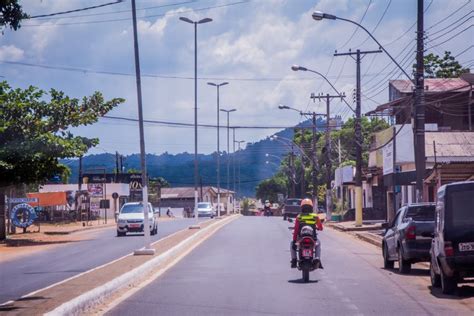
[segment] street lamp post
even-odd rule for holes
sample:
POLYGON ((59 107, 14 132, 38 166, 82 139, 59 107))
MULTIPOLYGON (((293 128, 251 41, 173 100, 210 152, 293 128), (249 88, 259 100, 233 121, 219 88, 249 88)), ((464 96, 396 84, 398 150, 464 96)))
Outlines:
POLYGON ((197 127, 198 123, 197 118, 197 25, 207 23, 213 20, 210 18, 205 18, 198 21, 192 21, 191 19, 184 17, 179 17, 180 20, 194 25, 194 93, 194 129, 194 140, 195 144, 194 165, 194 203, 194 215, 196 219, 196 225, 189 228, 200 228, 199 225, 197 210, 198 198, 199 174, 198 159, 198 131, 197 127))
POLYGON ((225 112, 227 115, 227 190, 231 191, 230 190, 230 152, 229 154, 230 149, 229 145, 230 141, 230 127, 229 123, 230 121, 229 117, 231 112, 235 112, 237 110, 235 109, 229 109, 231 110, 224 109, 220 109, 220 111, 225 112))
POLYGON ((148 197, 147 180, 146 157, 144 134, 143 112, 142 101, 141 80, 138 42, 136 8, 135 0, 132 0, 132 15, 133 25, 134 47, 134 52, 136 76, 137 97, 139 126, 140 148, 141 172, 142 192, 144 220, 144 248, 133 251, 135 255, 154 255, 155 251, 150 244, 150 232, 148 212, 148 197))
POLYGON ((217 93, 217 190, 218 190, 217 194, 218 214, 218 218, 220 218, 221 214, 220 190, 220 118, 220 110, 219 97, 220 87, 228 84, 228 82, 225 82, 217 84, 212 82, 208 82, 208 86, 209 85, 216 87, 217 93))

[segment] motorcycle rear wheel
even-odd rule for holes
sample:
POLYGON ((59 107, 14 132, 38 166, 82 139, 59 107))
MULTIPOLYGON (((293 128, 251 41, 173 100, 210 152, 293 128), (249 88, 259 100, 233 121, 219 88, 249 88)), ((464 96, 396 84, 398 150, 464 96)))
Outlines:
POLYGON ((309 272, 311 272, 307 269, 303 269, 302 272, 302 278, 304 283, 310 282, 309 281, 309 272))

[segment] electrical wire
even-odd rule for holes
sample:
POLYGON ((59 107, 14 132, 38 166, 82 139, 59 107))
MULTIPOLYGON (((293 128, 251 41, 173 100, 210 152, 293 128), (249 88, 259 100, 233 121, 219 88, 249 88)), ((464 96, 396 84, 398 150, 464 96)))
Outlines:
POLYGON ((442 45, 448 42, 457 37, 474 26, 472 23, 471 25, 457 33, 449 38, 442 42, 431 46, 427 48, 426 49, 426 50, 431 49, 438 46, 442 45))
POLYGON ((457 58, 474 47, 474 45, 471 45, 459 53, 455 56, 453 57, 457 58))
MULTIPOLYGON (((382 15, 379 19, 375 26, 372 30, 371 33, 374 34, 377 29, 384 18, 392 2, 392 0, 389 0, 385 9, 382 15)), ((367 35, 364 41, 359 44, 354 47, 360 47, 367 42, 370 38, 371 37, 367 35)), ((375 54, 374 56, 376 56, 375 54)))
MULTIPOLYGON (((94 16, 99 16, 115 14, 126 13, 133 11, 130 9, 128 10, 121 10, 109 12, 105 12, 89 14, 79 15, 73 16, 59 17, 39 18, 36 20, 46 20, 63 19, 80 18, 94 16)), ((198 0, 188 0, 190 1, 186 1, 168 4, 154 6, 141 8, 137 8, 136 11, 140 11, 149 10, 168 7, 176 6, 186 4, 193 3, 197 1, 198 0)))
MULTIPOLYGON (((338 48, 338 50, 339 50, 345 47, 353 38, 359 29, 358 25, 357 27, 356 25, 352 34, 341 47, 338 48)), ((361 24, 363 21, 373 1, 374 0, 369 0, 369 2, 367 6, 363 15, 358 23, 361 24)))
MULTIPOLYGON (((92 21, 74 22, 59 23, 53 24, 48 23, 42 24, 28 24, 26 23, 22 24, 22 27, 40 27, 63 26, 80 25, 97 24, 115 22, 125 21, 129 21, 133 18, 115 18, 117 19, 99 20, 92 21)), ((230 3, 220 5, 210 6, 202 8, 198 8, 189 10, 185 10, 178 12, 174 12, 170 13, 149 15, 145 16, 139 17, 139 19, 147 19, 166 16, 171 15, 179 15, 185 13, 191 13, 195 12, 204 11, 226 7, 249 3, 251 0, 246 0, 242 1, 230 3)))
POLYGON ((52 13, 47 14, 37 15, 29 17, 29 19, 32 19, 41 18, 54 16, 67 14, 77 12, 81 12, 90 10, 100 8, 117 4, 124 2, 124 0, 116 0, 118 1, 106 3, 104 4, 87 7, 65 11, 52 13))

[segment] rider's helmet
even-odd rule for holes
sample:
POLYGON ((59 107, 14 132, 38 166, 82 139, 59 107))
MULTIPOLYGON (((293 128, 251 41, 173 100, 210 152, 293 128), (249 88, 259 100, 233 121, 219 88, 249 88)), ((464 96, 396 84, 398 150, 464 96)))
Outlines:
POLYGON ((300 206, 301 206, 301 211, 306 214, 314 212, 313 211, 313 204, 311 199, 307 198, 306 198, 304 199, 303 199, 300 206))
POLYGON ((300 236, 304 237, 305 236, 313 236, 314 234, 314 229, 310 226, 305 226, 301 229, 300 236))

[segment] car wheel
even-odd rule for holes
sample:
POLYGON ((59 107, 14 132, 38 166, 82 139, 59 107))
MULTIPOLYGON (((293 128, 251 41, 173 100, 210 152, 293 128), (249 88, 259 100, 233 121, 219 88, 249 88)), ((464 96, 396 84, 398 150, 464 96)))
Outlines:
POLYGON ((399 272, 403 274, 407 274, 410 273, 411 269, 411 263, 403 258, 403 250, 401 246, 400 246, 398 250, 398 256, 399 272))
POLYGON ((126 235, 126 233, 124 232, 117 231, 117 237, 122 237, 126 235))
POLYGON ((436 287, 436 288, 440 287, 441 283, 441 279, 439 274, 436 273, 434 269, 433 263, 434 262, 430 261, 430 278, 432 286, 432 287, 436 287))
POLYGON ((389 258, 387 246, 384 242, 382 250, 383 251, 384 269, 393 269, 394 267, 394 261, 391 261, 389 258))
POLYGON ((456 277, 449 277, 445 275, 442 268, 440 266, 441 277, 440 275, 442 292, 444 294, 453 294, 457 288, 457 282, 455 278, 456 277))

